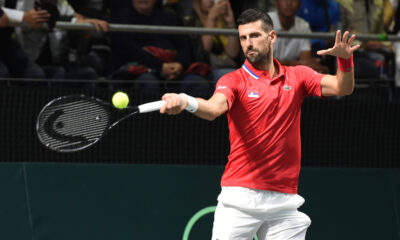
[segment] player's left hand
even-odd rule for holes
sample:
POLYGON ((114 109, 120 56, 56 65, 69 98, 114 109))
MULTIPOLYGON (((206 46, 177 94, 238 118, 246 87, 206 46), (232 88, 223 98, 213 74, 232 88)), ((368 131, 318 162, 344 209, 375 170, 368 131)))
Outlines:
POLYGON ((325 50, 321 50, 317 51, 318 56, 319 55, 330 55, 338 57, 345 59, 349 59, 352 55, 354 51, 355 51, 361 46, 359 45, 351 46, 354 41, 356 36, 353 34, 349 39, 349 32, 347 31, 343 34, 343 38, 341 35, 341 31, 337 29, 335 43, 333 47, 325 50))

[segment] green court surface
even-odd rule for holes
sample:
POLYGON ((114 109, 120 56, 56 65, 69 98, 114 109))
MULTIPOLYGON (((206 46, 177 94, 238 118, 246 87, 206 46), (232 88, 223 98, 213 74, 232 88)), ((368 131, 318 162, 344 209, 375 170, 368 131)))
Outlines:
MULTIPOLYGON (((3 195, 0 199, 0 239, 36 240, 47 239, 67 240, 102 239, 181 239, 185 240, 210 239, 213 216, 212 212, 219 192, 219 181, 224 167, 212 166, 141 165, 36 163, 20 163, 18 164, 0 164, 0 191, 3 195)), ((400 179, 400 169, 305 168, 301 171, 299 193, 307 200, 300 210, 309 215, 312 220, 312 224, 307 233, 307 239, 399 239, 400 179)))

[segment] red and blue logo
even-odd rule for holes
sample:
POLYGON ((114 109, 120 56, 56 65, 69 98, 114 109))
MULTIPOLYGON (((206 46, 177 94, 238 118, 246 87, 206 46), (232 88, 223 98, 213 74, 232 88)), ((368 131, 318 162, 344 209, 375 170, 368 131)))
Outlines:
POLYGON ((259 98, 259 92, 257 87, 250 87, 248 93, 248 97, 251 98, 259 98))

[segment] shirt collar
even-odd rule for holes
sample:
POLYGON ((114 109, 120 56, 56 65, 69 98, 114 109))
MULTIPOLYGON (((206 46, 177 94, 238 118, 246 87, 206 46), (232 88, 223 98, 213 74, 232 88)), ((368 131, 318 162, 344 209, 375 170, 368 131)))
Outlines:
MULTIPOLYGON (((272 78, 270 75, 268 70, 261 70, 254 68, 252 64, 246 59, 242 67, 250 76, 257 80, 261 77, 264 73, 272 79, 272 78)), ((279 78, 284 75, 284 69, 279 62, 279 61, 274 58, 273 60, 274 62, 275 68, 276 66, 279 70, 279 75, 274 79, 279 78)))

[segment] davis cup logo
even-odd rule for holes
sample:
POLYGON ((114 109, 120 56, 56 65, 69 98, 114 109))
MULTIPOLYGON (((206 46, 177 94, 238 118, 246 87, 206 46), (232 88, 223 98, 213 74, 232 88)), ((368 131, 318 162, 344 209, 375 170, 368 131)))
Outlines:
POLYGON ((251 98, 259 98, 259 92, 257 87, 250 87, 248 91, 248 97, 251 98))

